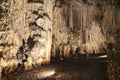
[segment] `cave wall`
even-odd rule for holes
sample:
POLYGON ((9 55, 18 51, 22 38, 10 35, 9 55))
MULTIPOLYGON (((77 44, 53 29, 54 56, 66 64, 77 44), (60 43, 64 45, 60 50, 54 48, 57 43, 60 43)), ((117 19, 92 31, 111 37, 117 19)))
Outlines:
POLYGON ((119 38, 120 30, 120 11, 119 0, 99 0, 101 1, 95 0, 21 0, 0 0, 0 71, 3 75, 11 72, 17 70, 22 69, 27 70, 42 64, 44 63, 48 63, 50 61, 50 57, 58 57, 62 59, 64 57, 68 58, 72 55, 78 54, 93 53, 106 53, 107 47, 108 49, 109 44, 114 44, 114 48, 115 50, 119 50, 120 48, 119 44, 120 44, 119 38))
POLYGON ((108 61, 107 63, 108 65, 108 76, 110 80, 119 80, 120 78, 120 59, 119 61, 120 53, 120 9, 120 1, 118 0, 75 0, 71 1, 63 0, 65 1, 61 0, 60 1, 56 1, 56 5, 53 11, 54 15, 53 20, 53 37, 52 52, 52 56, 56 56, 56 57, 61 59, 61 60, 66 57, 70 58, 72 53, 72 55, 76 54, 95 53, 95 54, 99 53, 103 53, 107 54, 108 58, 107 57, 108 61))
MULTIPOLYGON (((95 0, 70 0, 72 1, 66 0, 57 0, 53 11, 54 16, 53 19, 53 38, 52 51, 52 55, 54 56, 69 57, 71 52, 73 55, 77 52, 79 54, 84 54, 89 53, 89 54, 93 53, 97 54, 98 53, 106 53, 108 44, 111 43, 116 44, 117 42, 116 36, 119 36, 119 32, 120 26, 119 28, 120 23, 119 18, 120 18, 119 5, 117 1, 118 0, 99 0, 101 1, 95 0)), ((117 46, 116 49, 118 49, 117 46)))
POLYGON ((42 64, 49 63, 50 59, 51 48, 52 40, 52 21, 53 13, 52 15, 53 10, 54 0, 0 0, 0 11, 1 9, 0 16, 0 77, 2 73, 2 75, 5 75, 16 70, 20 70, 22 69, 27 70, 42 64))

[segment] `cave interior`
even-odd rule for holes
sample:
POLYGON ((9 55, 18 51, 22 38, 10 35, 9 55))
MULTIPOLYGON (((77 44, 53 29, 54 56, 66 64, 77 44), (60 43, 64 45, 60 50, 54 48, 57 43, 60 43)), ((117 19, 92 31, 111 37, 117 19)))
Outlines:
POLYGON ((0 80, 120 80, 120 22, 120 0, 0 0, 0 80))

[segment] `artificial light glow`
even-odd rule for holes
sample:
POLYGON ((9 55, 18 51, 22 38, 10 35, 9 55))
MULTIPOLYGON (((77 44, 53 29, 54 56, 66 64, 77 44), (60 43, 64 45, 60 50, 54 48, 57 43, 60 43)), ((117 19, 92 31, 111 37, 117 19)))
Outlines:
POLYGON ((54 70, 50 70, 48 71, 43 72, 37 76, 39 76, 39 78, 44 78, 49 77, 55 74, 55 71, 54 70))
POLYGON ((51 73, 49 74, 54 75, 55 73, 55 71, 51 71, 51 73))
POLYGON ((99 56, 99 58, 107 58, 107 55, 101 55, 103 56, 99 56))
POLYGON ((54 75, 55 73, 55 71, 46 71, 44 72, 43 72, 42 76, 48 77, 54 75))

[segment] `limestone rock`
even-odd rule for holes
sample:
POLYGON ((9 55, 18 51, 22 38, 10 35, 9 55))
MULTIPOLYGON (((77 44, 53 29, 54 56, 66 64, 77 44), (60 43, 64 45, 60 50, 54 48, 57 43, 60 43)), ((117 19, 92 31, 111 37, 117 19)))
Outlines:
POLYGON ((43 27, 44 25, 44 19, 43 18, 39 18, 35 21, 38 26, 43 27))
POLYGON ((0 0, 0 64, 0 71, 1 73, 4 68, 4 73, 6 74, 15 70, 18 64, 22 65, 25 70, 30 69, 34 66, 39 65, 50 62, 50 57, 59 57, 60 59, 65 58, 69 58, 72 53, 72 55, 81 54, 93 54, 93 53, 97 54, 105 52, 107 49, 108 44, 114 44, 114 50, 119 50, 120 48, 119 46, 120 42, 119 35, 120 37, 120 10, 119 1, 117 0, 63 0, 11 0, 0 0), (10 59, 11 63, 8 61, 10 59))
MULTIPOLYGON (((87 1, 81 0, 69 0, 71 1, 65 0, 66 1, 57 0, 53 11, 53 45, 53 51, 52 55, 57 55, 56 51, 55 53, 55 47, 56 49, 61 45, 71 45, 75 44, 75 46, 80 47, 80 54, 84 54, 89 53, 89 54, 96 53, 94 54, 103 53, 100 51, 105 50, 106 50, 107 42, 109 43, 110 42, 115 43, 115 36, 112 34, 115 34, 117 29, 120 29, 119 25, 118 27, 119 22, 120 21, 116 22, 118 24, 115 24, 114 19, 116 19, 115 16, 119 16, 119 10, 119 9, 115 3, 115 1, 112 2, 107 0, 108 1, 100 1, 92 0, 94 1, 86 0, 87 1), (112 16, 110 19, 107 15, 112 16), (118 12, 115 13, 115 8, 118 12), (108 33, 109 29, 111 33, 111 34, 108 33), (111 10, 109 9, 112 8, 111 10), (115 7, 116 5, 116 9, 115 7), (111 35, 111 39, 110 37, 111 35), (116 29, 115 27, 116 26, 116 29)), ((73 53, 74 55, 74 50, 73 53)), ((66 53, 69 54, 71 53, 66 53)), ((66 54, 65 52, 64 54, 66 54)), ((117 1, 116 2, 117 4, 117 1)))
POLYGON ((5 74, 6 74, 16 70, 18 66, 19 69, 20 67, 18 64, 22 66, 25 70, 30 69, 34 66, 37 65, 42 64, 45 62, 49 62, 50 60, 50 55, 52 40, 52 31, 51 33, 52 27, 52 12, 54 4, 54 0, 50 1, 52 0, 26 0, 22 1, 14 0, 8 1, 10 0, 0 1, 0 8, 1 9, 0 14, 0 64, 0 72, 4 71, 2 72, 5 74), (9 8, 8 6, 9 4, 9 8), (4 65, 5 63, 5 67, 4 65), (49 8, 51 9, 48 9, 49 8))

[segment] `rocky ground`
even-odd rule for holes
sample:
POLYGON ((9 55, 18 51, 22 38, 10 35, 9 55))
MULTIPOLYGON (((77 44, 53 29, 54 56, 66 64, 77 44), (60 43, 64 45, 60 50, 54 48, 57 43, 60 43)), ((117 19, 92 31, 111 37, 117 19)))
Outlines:
POLYGON ((13 74, 9 74, 9 75, 3 77, 3 80, 108 80, 107 75, 107 62, 104 60, 86 60, 84 61, 75 62, 67 61, 61 61, 56 62, 46 65, 42 65, 42 67, 39 67, 33 70, 25 71, 20 71, 13 74))

